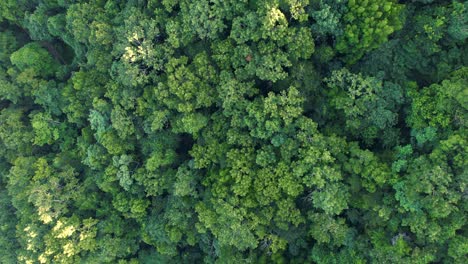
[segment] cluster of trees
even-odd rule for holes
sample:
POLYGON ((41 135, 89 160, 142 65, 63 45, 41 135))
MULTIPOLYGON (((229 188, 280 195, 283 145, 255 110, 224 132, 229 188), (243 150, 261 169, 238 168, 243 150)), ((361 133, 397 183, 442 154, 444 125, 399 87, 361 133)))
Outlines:
POLYGON ((0 0, 0 263, 424 263, 465 263, 468 252, 468 136, 468 2, 460 0, 256 0, 87 0, 0 0))

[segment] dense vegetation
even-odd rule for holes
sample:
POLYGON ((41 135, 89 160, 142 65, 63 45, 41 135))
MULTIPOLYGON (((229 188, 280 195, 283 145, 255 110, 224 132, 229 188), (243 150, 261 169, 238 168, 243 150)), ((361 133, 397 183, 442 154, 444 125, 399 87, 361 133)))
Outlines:
POLYGON ((1 0, 0 5, 0 263, 408 263, 466 263, 468 256, 468 135, 468 2, 461 0, 93 0, 1 0))

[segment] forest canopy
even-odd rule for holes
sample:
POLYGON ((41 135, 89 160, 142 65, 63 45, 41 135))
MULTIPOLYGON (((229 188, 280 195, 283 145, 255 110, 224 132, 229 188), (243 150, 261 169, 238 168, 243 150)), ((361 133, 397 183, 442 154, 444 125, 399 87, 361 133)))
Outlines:
POLYGON ((468 1, 456 0, 99 0, 1 0, 0 5, 0 263, 279 263, 466 263, 468 256, 468 41, 468 1))

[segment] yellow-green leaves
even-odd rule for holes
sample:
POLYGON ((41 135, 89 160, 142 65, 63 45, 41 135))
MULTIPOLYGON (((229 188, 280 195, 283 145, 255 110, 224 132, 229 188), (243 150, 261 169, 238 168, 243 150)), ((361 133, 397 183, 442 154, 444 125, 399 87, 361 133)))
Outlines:
POLYGON ((49 114, 42 113, 38 113, 33 115, 31 121, 32 126, 34 130, 35 134, 34 144, 41 146, 45 144, 51 144, 59 138, 59 128, 60 122, 53 120, 49 114))
POLYGON ((39 43, 30 43, 24 46, 20 49, 11 54, 10 58, 13 65, 15 65, 18 69, 22 71, 29 70, 33 71, 34 75, 46 78, 50 77, 54 75, 58 68, 58 64, 54 60, 47 50, 42 47, 39 43))
POLYGON ((336 47, 339 52, 346 55, 345 59, 348 64, 353 64, 367 52, 377 47, 386 41, 388 36, 395 31, 401 29, 402 23, 400 16, 403 6, 392 0, 360 1, 352 0, 348 2, 348 10, 344 16, 344 34, 338 40, 336 47))

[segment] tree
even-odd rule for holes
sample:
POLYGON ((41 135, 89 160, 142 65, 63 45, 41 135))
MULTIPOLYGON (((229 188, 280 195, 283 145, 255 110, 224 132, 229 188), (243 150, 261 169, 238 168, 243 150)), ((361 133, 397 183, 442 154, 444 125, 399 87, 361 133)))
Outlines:
MULTIPOLYGON (((327 93, 329 94, 331 102, 331 107, 340 111, 337 117, 345 123, 346 132, 362 140, 366 144, 371 145, 378 136, 385 146, 390 146, 394 145, 399 132, 393 128, 396 124, 398 117, 399 106, 403 101, 403 94, 399 85, 387 82, 382 82, 381 79, 373 77, 364 77, 360 74, 356 75, 345 69, 332 72, 332 77, 324 79, 330 89, 327 93), (384 133, 382 137, 378 135, 382 133, 384 133)), ((336 127, 333 131, 340 131, 336 127)))
POLYGON ((16 66, 19 70, 24 71, 30 69, 37 76, 43 77, 45 78, 52 77, 58 69, 58 65, 57 64, 49 53, 37 43, 29 43, 24 46, 20 49, 11 54, 11 63, 16 66))
POLYGON ((350 0, 348 3, 348 11, 343 15, 344 33, 337 41, 336 48, 339 52, 346 54, 345 59, 348 64, 353 64, 359 59, 368 51, 377 47, 381 44, 387 41, 387 37, 394 32, 402 28, 403 23, 400 16, 403 6, 391 0, 367 1, 360 1, 350 0))
POLYGON ((414 136, 419 145, 433 141, 437 138, 444 138, 452 131, 465 128, 465 122, 468 113, 466 107, 467 103, 466 98, 466 85, 468 69, 464 67, 452 73, 450 77, 439 84, 434 84, 419 91, 415 89, 409 91, 411 98, 413 98, 410 114, 406 120, 411 127, 414 136), (428 135, 431 132, 433 136, 428 135))
POLYGON ((58 126, 58 122, 53 120, 50 115, 42 113, 38 113, 33 115, 32 114, 31 123, 35 133, 34 144, 41 146, 45 144, 51 144, 55 141, 59 139, 60 135, 60 131, 58 126))

